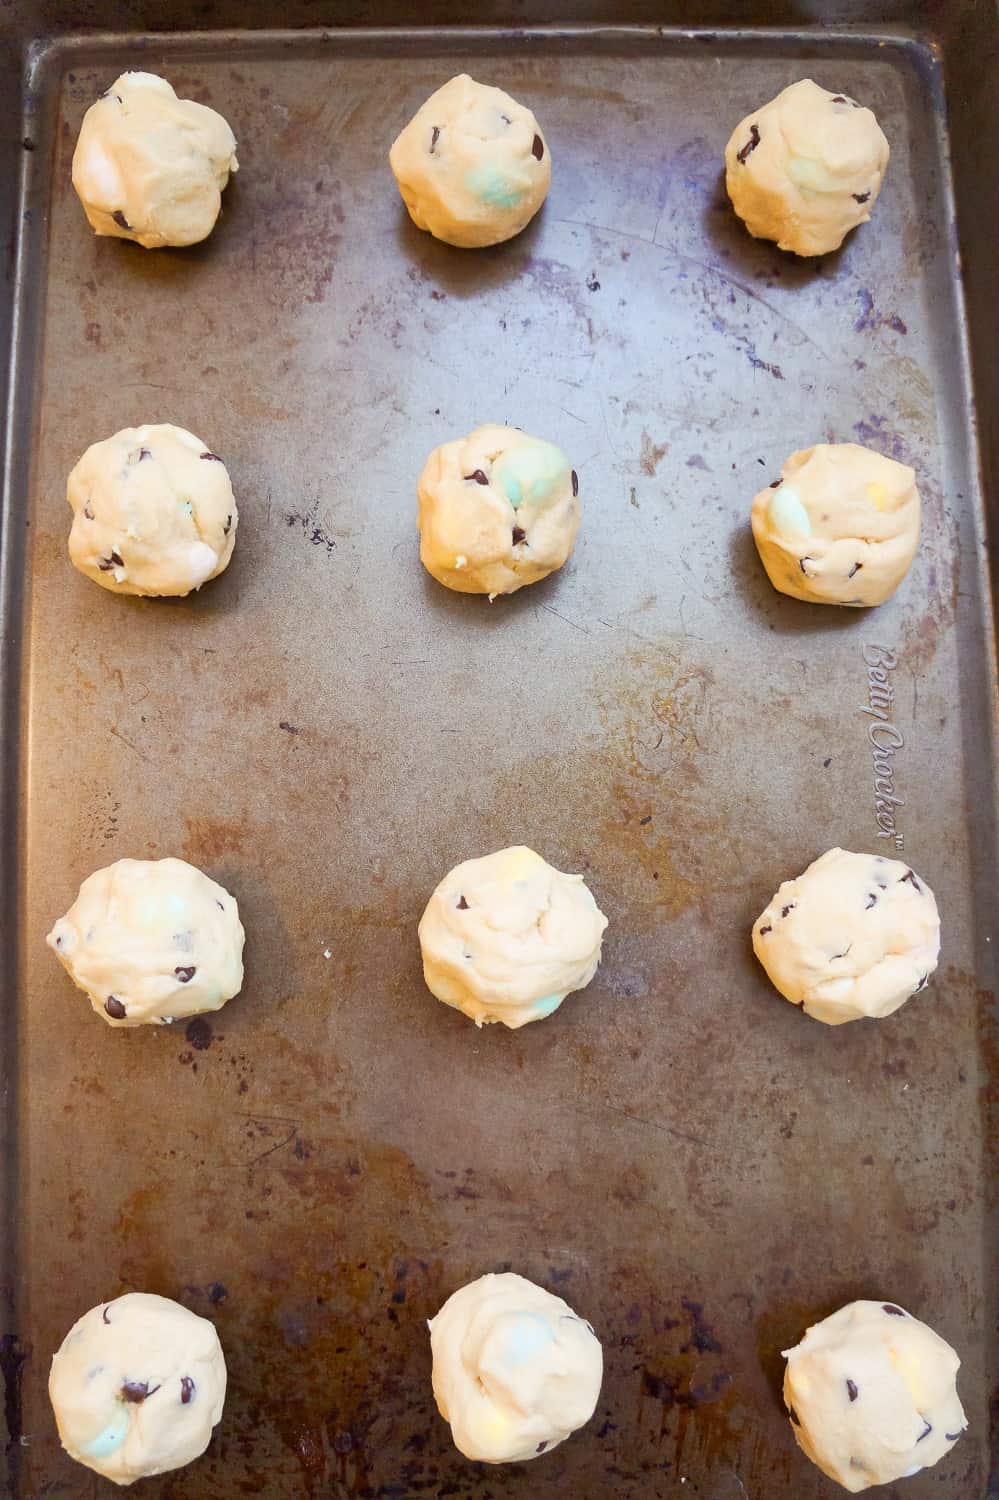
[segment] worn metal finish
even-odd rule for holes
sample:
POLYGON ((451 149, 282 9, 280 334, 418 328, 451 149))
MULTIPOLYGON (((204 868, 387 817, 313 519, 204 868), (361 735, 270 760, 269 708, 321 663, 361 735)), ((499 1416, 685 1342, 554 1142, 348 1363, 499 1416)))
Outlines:
POLYGON ((780 1350, 842 1301, 871 1294, 903 1302, 958 1346, 972 1431, 939 1466, 885 1496, 982 1495, 987 1475, 984 1152, 993 878, 989 610, 937 53, 914 39, 604 31, 596 34, 275 36, 59 42, 32 63, 7 551, 7 670, 24 663, 20 707, 22 810, 17 1007, 4 1018, 18 1061, 16 1339, 4 1344, 11 1495, 115 1494, 61 1454, 44 1390, 50 1353, 82 1310, 129 1287, 173 1295, 217 1322, 231 1372, 225 1419, 203 1461, 142 1487, 151 1500, 233 1497, 584 1497, 818 1500, 834 1490, 797 1452, 779 1401, 780 1350), (831 844, 876 848, 866 660, 879 649, 892 660, 899 830, 907 857, 936 889, 945 924, 941 970, 928 991, 887 1022, 824 1029, 775 996, 752 960, 747 927, 779 882, 831 844), (605 1345, 606 1385, 590 1428, 529 1469, 470 1466, 456 1454, 432 1403, 425 1318, 464 1280, 507 1265, 562 1293, 593 1322, 605 1345), (521 839, 587 879, 611 921, 599 977, 547 1024, 480 1033, 424 991, 414 928, 433 884, 456 861, 521 839), (246 989, 219 1014, 179 1030, 110 1031, 71 987, 42 940, 87 873, 113 858, 186 856, 237 893, 248 935, 246 989), (240 539, 228 574, 186 602, 137 601, 105 595, 68 565, 65 475, 88 442, 143 420, 188 425, 227 460, 240 503, 240 539), (512 421, 560 443, 579 472, 585 520, 574 558, 560 576, 493 605, 439 589, 417 563, 414 480, 430 447, 485 420, 512 421), (925 504, 924 544, 901 594, 873 614, 817 609, 774 595, 752 550, 747 504, 793 447, 854 437, 916 465, 925 504), (226 113, 238 133, 241 165, 215 236, 194 251, 151 253, 91 236, 68 180, 81 113, 118 70, 139 64, 226 113), (893 160, 875 219, 837 255, 804 265, 748 238, 727 209, 719 168, 730 123, 803 72, 872 104, 892 141, 893 160), (538 111, 555 159, 549 204, 520 240, 474 255, 440 246, 408 225, 386 163, 389 141, 431 89, 461 67, 508 88, 538 111))

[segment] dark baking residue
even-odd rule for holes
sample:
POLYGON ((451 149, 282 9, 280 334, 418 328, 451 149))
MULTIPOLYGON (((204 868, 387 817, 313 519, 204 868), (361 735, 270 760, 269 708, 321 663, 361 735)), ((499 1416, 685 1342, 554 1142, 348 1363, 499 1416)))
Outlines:
POLYGON ((195 1389, 195 1384, 192 1378, 188 1376, 183 1376, 180 1381, 181 1387, 181 1403, 186 1405, 191 1402, 195 1389))
POLYGON ((213 1032, 210 1024, 203 1016, 196 1016, 189 1021, 185 1031, 185 1036, 189 1044, 196 1050, 200 1051, 205 1050, 210 1046, 213 1039, 213 1032))
POLYGON ((120 1395, 125 1402, 139 1405, 161 1388, 157 1386, 149 1389, 148 1382, 125 1381, 121 1388, 120 1395))
POLYGON ((174 973, 181 983, 189 983, 196 973, 196 966, 181 966, 175 968, 174 973))
POLYGON ((432 133, 431 142, 429 150, 430 154, 434 154, 435 148, 441 132, 439 127, 435 126, 432 129, 432 133))
POLYGON ((112 215, 113 220, 118 226, 127 231, 132 232, 132 226, 129 224, 122 211, 116 209, 112 215))
POLYGON ((113 995, 109 995, 105 1003, 105 1009, 108 1015, 115 1019, 124 1019, 127 1013, 124 1004, 113 995))
POLYGON ((748 157, 756 148, 760 142, 760 133, 757 126, 754 122, 750 127, 750 139, 740 150, 737 154, 736 159, 741 164, 745 164, 748 157))
POLYGON ((852 1379, 846 1378, 846 1384, 850 1402, 852 1403, 856 1401, 858 1397, 858 1389, 855 1383, 852 1379))
POLYGON ((532 154, 538 161, 542 160, 544 153, 544 144, 539 134, 535 134, 532 144, 532 154))
POLYGON ((514 526, 512 530, 512 541, 515 546, 525 541, 526 537, 526 533, 524 529, 518 526, 514 526))

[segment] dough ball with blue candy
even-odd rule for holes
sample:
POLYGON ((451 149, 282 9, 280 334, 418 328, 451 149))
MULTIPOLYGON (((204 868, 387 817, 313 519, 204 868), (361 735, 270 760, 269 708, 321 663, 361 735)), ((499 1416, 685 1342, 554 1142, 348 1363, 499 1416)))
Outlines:
POLYGON ((869 219, 879 193, 889 159, 889 146, 873 112, 844 94, 833 94, 806 78, 784 89, 776 98, 745 117, 733 132, 725 151, 727 189, 735 210, 753 236, 775 241, 780 248, 807 257, 836 251, 849 231, 869 219))
POLYGON ((126 72, 89 108, 83 120, 72 163, 72 181, 92 227, 100 235, 129 239, 147 248, 190 245, 204 240, 212 231, 221 211, 221 193, 238 167, 235 136, 224 118, 206 105, 178 97, 167 79, 145 72, 126 72))
POLYGON ((510 426, 481 426, 465 438, 442 444, 431 453, 418 480, 418 519, 421 561, 434 578, 454 591, 506 595, 545 577, 563 565, 573 549, 580 521, 579 479, 563 452, 554 445, 510 426))
POLYGON ((781 476, 757 494, 752 502, 751 521, 755 544, 772 585, 780 592, 810 602, 865 607, 881 604, 895 592, 908 571, 919 545, 921 504, 913 469, 859 444, 821 444, 793 453, 782 467, 781 476))
POLYGON ((467 249, 495 245, 520 233, 539 209, 548 192, 551 174, 551 154, 534 114, 499 88, 484 85, 461 73, 435 92, 398 136, 390 150, 390 163, 408 212, 417 227, 450 244, 467 249))
POLYGON ((87 449, 68 477, 67 498, 74 514, 68 543, 71 561, 81 572, 111 592, 145 596, 184 596, 224 571, 232 556, 239 519, 226 464, 198 437, 169 423, 126 428, 87 449))
POLYGON ((940 921, 934 893, 906 863, 883 856, 855 853, 834 847, 812 863, 798 878, 783 882, 752 929, 754 952, 779 993, 816 1019, 833 1026, 863 1017, 886 1018, 924 987, 937 966, 940 942, 940 921))
POLYGON ((784 1399, 798 1446, 827 1475, 852 1494, 912 1476, 936 1464, 950 1450, 968 1425, 955 1383, 960 1361, 954 1349, 930 1328, 893 1302, 855 1301, 808 1329, 800 1344, 785 1352, 784 1399))
POLYGON ((95 1012, 113 1027, 134 1027, 145 1023, 160 1024, 219 1009, 242 988, 244 935, 235 898, 194 866, 174 857, 155 861, 123 859, 85 878, 75 901, 46 939, 76 985, 88 995, 95 1012))
POLYGON ((168 1298, 134 1291, 90 1310, 71 1329, 51 1362, 49 1393, 62 1445, 72 1458, 119 1485, 180 1468, 202 1455, 222 1414, 227 1380, 223 1351, 213 1324, 168 1298))
POLYGON ((515 1273, 488 1274, 454 1292, 430 1323, 433 1388, 439 1411, 450 1424, 455 1445, 468 1459, 489 1463, 522 1462, 547 1453, 590 1420, 599 1397, 603 1371, 602 1348, 591 1326, 560 1298, 515 1273))
POLYGON ((459 864, 437 886, 418 924, 425 980, 435 997, 473 1019, 478 1026, 499 1021, 513 1029, 551 1016, 570 992, 584 988, 597 972, 606 920, 580 875, 561 873, 528 847, 516 846, 459 864))

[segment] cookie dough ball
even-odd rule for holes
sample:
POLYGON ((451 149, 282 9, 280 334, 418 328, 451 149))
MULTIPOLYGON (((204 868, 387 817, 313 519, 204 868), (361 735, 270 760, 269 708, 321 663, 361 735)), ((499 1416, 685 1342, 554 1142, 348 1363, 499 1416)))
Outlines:
POLYGON ((522 231, 544 202, 550 183, 552 158, 534 114, 499 88, 483 85, 464 74, 454 77, 430 97, 396 139, 390 151, 390 164, 410 216, 417 227, 452 245, 469 249, 505 242, 522 231))
POLYGON ((960 1361, 954 1350, 930 1328, 893 1303, 855 1301, 809 1329, 801 1343, 785 1353, 784 1398, 799 1447, 825 1474, 853 1493, 910 1476, 937 1463, 949 1451, 968 1424, 955 1385, 960 1361))
POLYGON ((52 1361, 49 1393, 63 1447, 75 1460, 120 1485, 182 1467, 203 1453, 222 1414, 226 1388, 226 1365, 214 1325, 167 1298, 144 1293, 130 1293, 90 1310, 70 1330, 52 1361))
POLYGON ((915 556, 920 535, 921 506, 913 469, 862 446, 850 443, 818 445, 792 454, 782 468, 781 478, 754 496, 751 521, 755 544, 772 585, 779 591, 804 601, 862 607, 875 606, 890 598, 904 578, 915 556))
POLYGON ((132 240, 148 248, 189 245, 206 239, 220 214, 222 190, 238 167, 234 134, 223 117, 203 104, 178 98, 168 81, 145 72, 126 72, 90 107, 84 118, 73 159, 71 179, 92 227, 98 234, 132 240))
POLYGON ((235 544, 238 514, 226 465, 198 438, 183 429, 165 424, 127 428, 89 447, 69 475, 67 497, 74 514, 69 540, 70 559, 81 572, 112 592, 144 596, 185 595, 225 571, 235 544))
POLYGON ((488 1274, 454 1292, 430 1324, 435 1399, 442 1417, 451 1424, 454 1443, 468 1459, 492 1463, 525 1461, 552 1449, 591 1419, 599 1395, 603 1369, 602 1350, 590 1324, 577 1316, 563 1300, 517 1274, 488 1274))
POLYGON ((569 992, 585 987, 597 971, 606 921, 581 876, 561 873, 529 848, 517 846, 460 864, 437 886, 418 925, 425 981, 435 997, 472 1018, 478 1026, 499 1021, 513 1029, 553 1014, 569 992))
POLYGON ((244 935, 235 898, 196 868, 176 858, 153 861, 124 859, 89 876, 82 884, 75 902, 46 938, 75 984, 89 995, 94 1010, 112 1027, 134 1027, 145 1023, 162 1024, 220 1008, 242 988, 244 935))
POLYGON ((573 549, 579 526, 578 476, 557 446, 511 427, 490 425, 478 428, 465 438, 442 444, 431 453, 418 480, 418 519, 421 562, 437 581, 458 592, 506 595, 545 577, 563 565, 573 549))
POLYGON ((887 1017, 924 986, 937 965, 940 941, 940 923, 933 891, 902 861, 833 848, 811 864, 799 878, 784 882, 754 926, 752 938, 755 953, 779 993, 817 1019, 833 1026, 863 1017, 887 1017))
POLYGON ((734 209, 754 237, 776 241, 779 247, 804 257, 836 251, 849 231, 868 220, 879 193, 889 158, 889 145, 872 111, 843 95, 831 94, 807 78, 783 90, 777 97, 739 123, 725 148, 726 184, 734 209))

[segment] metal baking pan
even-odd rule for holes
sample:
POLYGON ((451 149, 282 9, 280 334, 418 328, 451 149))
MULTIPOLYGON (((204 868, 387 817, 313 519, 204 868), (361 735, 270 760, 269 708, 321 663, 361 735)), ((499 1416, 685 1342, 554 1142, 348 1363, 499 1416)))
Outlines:
POLYGON ((4 824, 3 907, 6 1485, 18 1498, 114 1494, 60 1451, 45 1391, 49 1358, 77 1314, 129 1287, 164 1292, 217 1321, 231 1372, 225 1419, 201 1462, 143 1486, 146 1497, 582 1497, 816 1500, 839 1492, 797 1453, 779 1398, 780 1350, 844 1300, 888 1295, 924 1317, 959 1349, 970 1430, 944 1462, 885 1496, 983 1496, 989 1487, 987 1392, 997 1375, 987 1197, 996 858, 993 619, 986 560, 995 456, 973 413, 997 392, 991 283, 996 125, 988 106, 995 8, 705 6, 693 31, 689 7, 569 11, 518 9, 517 27, 406 29, 398 13, 258 5, 251 21, 327 29, 228 30, 247 8, 18 5, 6 22, 9 370, 3 526, 4 824), (464 1462, 432 1405, 425 1319, 465 1279, 507 1265, 561 1292, 593 1322, 605 1343, 606 1385, 589 1428, 530 1467, 489 1469, 464 1462), (521 840, 586 878, 611 919, 599 978, 546 1025, 479 1033, 424 991, 414 928, 430 889, 456 860, 521 840), (246 990, 221 1013, 181 1030, 112 1031, 99 1024, 42 942, 86 874, 118 856, 186 856, 237 893, 248 935, 246 990), (936 890, 945 923, 941 967, 929 990, 888 1021, 826 1029, 778 999, 752 960, 747 928, 780 881, 832 844, 903 852, 936 890), (141 602, 103 594, 68 565, 65 475, 86 444, 134 422, 190 426, 228 461, 242 512, 237 555, 225 576, 185 602, 141 602), (749 498, 795 446, 857 438, 915 464, 926 508, 922 551, 897 599, 870 614, 807 607, 774 594, 757 563, 747 527, 749 498), (562 445, 580 474, 584 529, 563 574, 495 604, 442 591, 417 563, 414 480, 430 447, 485 420, 513 421, 562 445), (147 67, 224 112, 239 135, 240 170, 213 238, 188 252, 150 252, 93 237, 68 183, 72 144, 85 107, 124 67, 147 67), (802 74, 871 103, 893 145, 877 216, 837 255, 802 264, 747 236, 725 206, 720 154, 734 120, 802 74), (461 68, 507 87, 538 111, 554 153, 554 187, 540 219, 514 243, 474 255, 436 244, 407 223, 385 161, 392 136, 432 88, 461 68), (887 841, 877 839, 866 659, 889 658, 898 817, 887 841))

